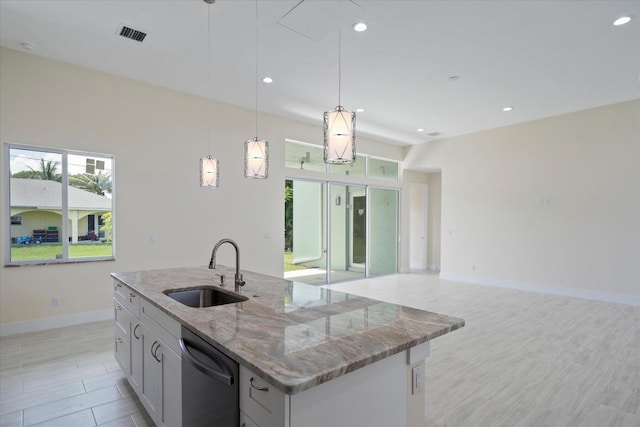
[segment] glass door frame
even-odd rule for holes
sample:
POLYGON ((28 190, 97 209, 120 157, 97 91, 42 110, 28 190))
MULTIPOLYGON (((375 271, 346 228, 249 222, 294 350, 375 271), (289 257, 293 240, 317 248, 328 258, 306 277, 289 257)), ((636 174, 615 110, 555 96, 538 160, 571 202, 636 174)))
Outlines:
MULTIPOLYGON (((365 211, 366 236, 365 253, 364 278, 370 277, 370 260, 371 250, 370 246, 371 238, 371 201, 370 192, 372 188, 396 191, 397 196, 395 205, 396 215, 395 233, 396 237, 395 271, 387 274, 398 274, 400 266, 400 255, 401 247, 399 238, 400 234, 400 210, 402 193, 400 182, 390 186, 388 182, 380 183, 364 178, 347 177, 331 175, 329 180, 327 174, 311 171, 296 171, 296 173, 286 173, 285 180, 314 182, 323 185, 326 190, 324 210, 328 213, 324 219, 326 248, 322 248, 325 255, 325 284, 337 283, 340 281, 333 281, 331 275, 332 241, 331 237, 332 221, 329 211, 332 202, 335 198, 332 194, 332 186, 337 185, 359 187, 363 188, 366 200, 365 211)), ((344 203, 349 202, 345 199, 344 203)))

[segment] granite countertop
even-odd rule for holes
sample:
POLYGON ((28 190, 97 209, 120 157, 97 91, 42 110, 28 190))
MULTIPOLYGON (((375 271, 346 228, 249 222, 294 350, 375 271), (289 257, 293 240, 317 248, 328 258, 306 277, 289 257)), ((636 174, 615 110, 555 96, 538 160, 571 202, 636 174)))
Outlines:
POLYGON ((130 272, 112 273, 112 277, 134 290, 202 338, 263 378, 287 394, 297 393, 400 352, 464 326, 464 320, 448 316, 366 298, 318 287, 250 272, 242 271, 246 284, 239 292, 250 299, 240 303, 203 308, 191 308, 168 297, 162 292, 171 289, 186 289, 201 286, 219 286, 219 274, 225 274, 228 283, 224 290, 233 292, 233 280, 235 269, 219 265, 215 271, 203 267, 192 267, 130 272))

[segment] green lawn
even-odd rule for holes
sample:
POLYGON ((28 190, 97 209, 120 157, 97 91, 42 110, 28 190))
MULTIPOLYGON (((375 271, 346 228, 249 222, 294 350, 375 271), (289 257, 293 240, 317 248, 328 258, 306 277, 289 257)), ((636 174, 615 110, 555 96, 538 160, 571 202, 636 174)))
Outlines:
POLYGON ((293 264, 293 252, 285 252, 284 255, 284 271, 286 271, 302 270, 309 268, 304 266, 293 264))
MULTIPOLYGON (((11 246, 11 260, 14 261, 56 259, 56 255, 62 254, 62 244, 41 244, 37 245, 33 245, 11 246)), ((69 244, 69 258, 96 257, 105 257, 112 256, 112 245, 109 243, 88 243, 84 244, 69 244)))

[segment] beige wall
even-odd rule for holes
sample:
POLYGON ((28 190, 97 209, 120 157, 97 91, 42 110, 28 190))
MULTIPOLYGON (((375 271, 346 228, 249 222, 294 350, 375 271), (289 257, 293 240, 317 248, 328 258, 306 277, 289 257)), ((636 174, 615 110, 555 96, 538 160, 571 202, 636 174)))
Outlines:
MULTIPOLYGON (((2 142, 115 154, 116 261, 59 265, 0 268, 0 324, 110 309, 113 300, 109 272, 207 264, 213 244, 220 238, 229 237, 237 241, 241 249, 241 268, 278 276, 283 270, 283 222, 284 140, 288 138, 320 144, 322 140, 322 112, 318 111, 318 124, 310 125, 261 114, 259 136, 270 141, 270 177, 266 180, 250 180, 243 177, 243 143, 254 136, 254 112, 145 84, 6 49, 0 49, 0 138, 2 142), (208 154, 207 121, 210 114, 213 121, 212 154, 220 159, 220 188, 202 190, 198 184, 198 159, 208 154), (52 307, 52 296, 60 296, 60 306, 52 307)), ((358 148, 367 154, 401 160, 402 148, 359 137, 358 148)), ((232 247, 220 250, 220 264, 233 265, 232 247)), ((3 146, 1 197, 5 196, 5 151, 3 146)), ((0 241, 6 242, 10 235, 3 220, 0 241)), ((1 244, 0 256, 4 262, 6 247, 1 244)))
POLYGON ((507 283, 579 290, 636 297, 640 296, 640 121, 640 100, 632 101, 414 146, 407 152, 404 168, 419 170, 438 169, 442 171, 442 236, 441 267, 443 275, 481 282, 507 283))

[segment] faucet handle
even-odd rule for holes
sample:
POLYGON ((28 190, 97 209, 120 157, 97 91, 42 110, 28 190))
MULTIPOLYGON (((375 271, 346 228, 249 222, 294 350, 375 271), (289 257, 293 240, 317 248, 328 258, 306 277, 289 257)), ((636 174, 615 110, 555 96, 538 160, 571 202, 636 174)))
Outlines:
POLYGON ((220 286, 222 287, 226 286, 225 279, 225 275, 220 275, 220 286))

